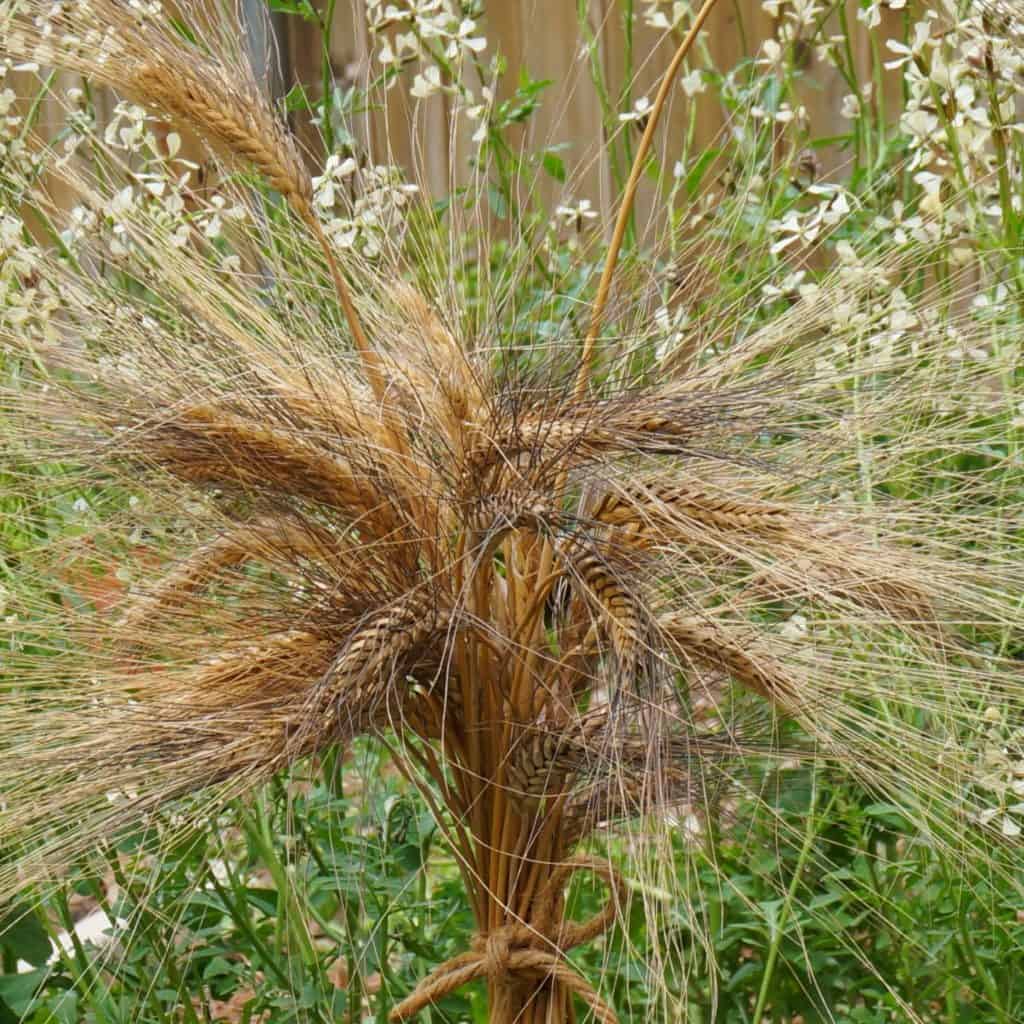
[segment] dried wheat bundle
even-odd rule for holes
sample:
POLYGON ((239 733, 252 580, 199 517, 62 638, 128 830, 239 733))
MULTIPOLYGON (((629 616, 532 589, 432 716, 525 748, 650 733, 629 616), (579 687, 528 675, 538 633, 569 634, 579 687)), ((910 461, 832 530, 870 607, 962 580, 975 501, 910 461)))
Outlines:
MULTIPOLYGON (((814 758, 836 763, 904 803, 922 829, 939 834, 983 810, 967 736, 989 703, 1024 711, 1021 671, 1004 654, 1020 630, 1021 567, 1009 543, 1022 512, 1006 500, 976 400, 992 382, 989 367, 950 355, 989 331, 952 300, 977 288, 974 277, 925 288, 907 307, 915 329, 896 333, 869 302, 903 269, 898 255, 831 276, 820 289, 757 325, 726 296, 683 341, 638 370, 629 353, 655 336, 639 305, 624 340, 566 334, 518 358, 492 342, 442 279, 431 294, 402 282, 405 252, 350 264, 362 325, 332 262, 349 321, 344 330, 323 298, 319 260, 283 223, 246 218, 237 229, 261 264, 249 274, 224 275, 202 246, 173 247, 159 218, 142 203, 120 216, 135 293, 110 291, 102 278, 110 239, 84 240, 74 262, 55 250, 42 259, 58 310, 44 332, 27 323, 1 329, 5 356, 19 367, 18 386, 2 393, 12 475, 24 460, 60 464, 67 492, 113 497, 77 536, 18 555, 27 586, 11 623, 0 723, 0 840, 19 855, 0 865, 0 890, 9 894, 46 880, 95 847, 196 792, 227 801, 304 757, 361 735, 399 738, 396 755, 424 791, 455 849, 480 934, 472 950, 440 967, 392 1016, 401 1021, 475 977, 487 978, 494 1021, 571 1021, 574 993, 604 1022, 615 1016, 596 990, 569 967, 564 953, 609 929, 626 894, 616 873, 579 850, 594 833, 687 808, 698 815, 744 782, 752 759, 814 758), (607 911, 583 925, 563 920, 563 887, 576 871, 594 871, 610 888, 607 911), (53 584, 117 565, 131 584, 109 601, 52 602, 53 584), (948 485, 919 498, 913 485, 923 463, 948 485), (775 740, 780 720, 796 723, 801 739, 775 740), (289 241, 281 250, 263 245, 273 231, 289 241), (884 360, 868 339, 885 336, 884 360)), ((302 159, 228 44, 238 31, 197 19, 208 43, 186 63, 163 14, 102 0, 52 5, 12 0, 0 19, 9 51, 77 69, 186 124, 216 147, 252 163, 323 244, 302 159)), ((66 181, 94 204, 103 204, 103 182, 67 168, 66 181)), ((1001 351, 1012 361, 1022 339, 1006 337, 1001 351)))

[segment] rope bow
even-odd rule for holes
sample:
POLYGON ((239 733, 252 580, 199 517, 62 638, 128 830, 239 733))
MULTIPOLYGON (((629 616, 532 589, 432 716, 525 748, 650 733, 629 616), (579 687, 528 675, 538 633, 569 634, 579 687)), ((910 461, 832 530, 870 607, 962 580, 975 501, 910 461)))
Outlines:
POLYGON ((566 963, 566 951, 590 941, 607 930, 616 919, 618 906, 624 901, 625 887, 620 877, 605 861, 578 855, 557 866, 538 897, 534 925, 508 924, 488 933, 474 936, 470 950, 445 961, 419 983, 416 989, 391 1012, 390 1019, 395 1024, 404 1021, 473 980, 485 977, 499 985, 514 976, 543 980, 552 979, 580 997, 592 1011, 598 1024, 619 1024, 616 1014, 585 979, 566 963), (610 898, 601 912, 585 922, 555 921, 565 883, 572 874, 584 869, 601 878, 611 890, 610 898))

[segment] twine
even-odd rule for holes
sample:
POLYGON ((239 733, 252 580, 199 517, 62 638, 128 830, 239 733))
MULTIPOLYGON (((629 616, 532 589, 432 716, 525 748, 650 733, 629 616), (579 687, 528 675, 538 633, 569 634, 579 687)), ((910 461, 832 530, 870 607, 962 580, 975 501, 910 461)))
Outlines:
POLYGON ((541 892, 535 905, 535 920, 532 926, 518 923, 506 925, 488 933, 474 935, 470 950, 446 961, 424 978, 410 995, 391 1011, 390 1020, 395 1023, 404 1021, 473 980, 486 977, 495 987, 506 985, 515 977, 556 981, 583 1000, 600 1024, 619 1024, 616 1014, 591 985, 565 962, 566 951, 589 942, 609 929, 616 919, 618 907, 625 897, 625 887, 620 877, 607 862, 586 856, 577 856, 558 864, 541 892), (572 874, 582 870, 589 871, 603 880, 611 891, 604 909, 585 922, 555 921, 565 884, 572 874))

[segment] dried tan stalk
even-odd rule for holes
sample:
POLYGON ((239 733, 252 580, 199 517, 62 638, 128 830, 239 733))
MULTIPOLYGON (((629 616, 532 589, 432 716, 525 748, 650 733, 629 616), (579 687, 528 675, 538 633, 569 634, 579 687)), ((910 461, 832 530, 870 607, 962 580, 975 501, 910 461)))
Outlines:
MULTIPOLYGON (((634 167, 575 381, 502 372, 494 352, 457 337, 472 311, 436 310, 386 265, 364 294, 378 350, 370 352, 335 258, 312 210, 310 183, 294 144, 259 98, 247 72, 201 54, 179 73, 162 25, 128 27, 130 48, 102 73, 84 55, 77 64, 198 128, 210 143, 252 163, 282 194, 321 244, 363 363, 335 351, 317 300, 282 313, 278 291, 229 287, 191 251, 161 254, 156 219, 140 208, 124 215, 148 262, 142 283, 183 315, 148 318, 146 299, 92 303, 91 285, 55 256, 53 278, 85 293, 69 343, 57 384, 32 361, 31 334, 10 341, 25 375, 19 383, 47 399, 4 398, 26 451, 71 462, 64 490, 143 492, 142 508, 81 514, 85 538, 64 549, 107 572, 124 552, 146 595, 119 622, 79 593, 55 609, 39 598, 24 619, 41 633, 85 642, 54 644, 46 659, 13 642, 0 793, 0 836, 39 849, 34 877, 187 792, 217 784, 216 797, 240 794, 275 770, 358 734, 399 733, 394 752, 408 778, 420 784, 457 854, 478 929, 470 952, 450 963, 402 1009, 401 1017, 472 977, 486 976, 495 1024, 568 1024, 578 985, 564 960, 574 932, 562 896, 576 844, 592 825, 691 801, 706 806, 733 759, 761 756, 742 731, 753 694, 716 702, 704 675, 732 678, 802 724, 808 737, 859 753, 861 764, 893 764, 909 736, 944 772, 974 705, 998 689, 1001 667, 966 665, 952 644, 940 648, 916 619, 934 615, 976 627, 988 612, 1010 638, 1020 611, 978 585, 954 516, 927 505, 901 537, 867 485, 864 515, 846 516, 835 484, 861 487, 861 453, 850 444, 850 392, 814 380, 777 344, 794 322, 785 316, 761 339, 723 315, 714 332, 738 338, 720 362, 704 357, 685 380, 668 380, 664 363, 640 381, 629 359, 606 378, 599 397, 585 399, 622 230, 643 158, 634 167), (848 695, 862 686, 920 711, 920 730, 874 720, 848 695), (791 612, 804 614, 810 636, 769 634, 791 612), (153 551, 134 555, 125 522, 155 537, 153 551), (105 789, 131 786, 140 794, 108 810, 105 789), (160 558, 175 552, 162 582, 160 558), (712 713, 722 729, 705 736, 712 713)), ((860 388, 855 426, 898 423, 892 463, 956 437, 953 427, 936 440, 927 403, 904 414, 919 379, 909 365, 879 388, 860 388)), ((60 552, 24 552, 31 595, 71 590, 60 552)), ((938 381, 930 397, 947 400, 957 379, 940 349, 921 354, 938 381)), ((1003 590, 1019 593, 1019 574, 1001 554, 992 558, 1003 590)), ((96 0, 90 9, 124 20, 124 5, 96 0)), ((0 889, 30 881, 2 867, 0 889)), ((74 21, 75 6, 57 8, 58 28, 74 21)), ((248 224, 237 229, 259 253, 262 241, 248 224)), ((29 0, 43 25, 49 5, 29 0)), ((590 1006, 610 1019, 591 989, 590 1006)))
POLYGON ((598 336, 600 332, 616 266, 637 191, 659 120, 677 73, 696 40, 701 29, 717 0, 706 0, 696 13, 689 30, 682 40, 662 78, 654 101, 623 192, 615 225, 608 249, 591 316, 589 329, 585 339, 575 389, 576 399, 582 398, 587 391, 598 336))

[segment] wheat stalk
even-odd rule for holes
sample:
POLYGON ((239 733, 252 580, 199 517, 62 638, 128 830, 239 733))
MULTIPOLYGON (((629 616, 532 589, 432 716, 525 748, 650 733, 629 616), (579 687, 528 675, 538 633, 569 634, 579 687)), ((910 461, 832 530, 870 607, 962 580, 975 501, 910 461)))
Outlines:
MULTIPOLYGON (((1019 709, 1021 683, 1001 653, 971 651, 972 632, 1010 636, 1020 626, 1010 600, 1022 572, 967 515, 874 493, 864 507, 836 493, 835 480, 859 480, 864 453, 848 436, 884 422, 898 438, 878 451, 897 465, 933 445, 970 446, 935 407, 967 389, 938 331, 897 356, 878 389, 853 393, 859 366, 823 380, 809 367, 836 342, 809 316, 807 346, 794 358, 790 318, 741 337, 725 355, 678 374, 672 354, 640 380, 624 372, 593 380, 592 365, 622 231, 610 246, 581 361, 541 382, 502 373, 499 359, 467 337, 445 281, 431 297, 396 281, 400 262, 364 272, 376 349, 349 316, 360 364, 318 342, 330 317, 312 305, 289 321, 266 295, 229 285, 195 252, 170 252, 144 209, 126 216, 140 266, 181 320, 155 319, 137 291, 105 306, 101 281, 51 255, 46 268, 65 289, 62 342, 3 327, 3 346, 23 375, 3 401, 26 448, 69 464, 65 480, 141 489, 151 550, 133 550, 122 517, 99 518, 88 534, 26 556, 22 571, 32 583, 57 579, 68 562, 105 551, 143 579, 112 608, 54 608, 28 594, 10 633, 16 682, 4 696, 1 837, 24 855, 0 868, 0 889, 15 894, 191 792, 222 799, 248 791, 282 768, 357 736, 399 736, 395 759, 430 804, 457 854, 479 932, 472 949, 441 966, 393 1015, 402 1020, 472 978, 486 977, 495 1022, 570 1022, 574 992, 604 1021, 615 1017, 599 993, 568 966, 564 952, 612 927, 624 891, 613 871, 578 857, 577 846, 600 827, 692 806, 706 818, 768 744, 746 735, 746 723, 792 717, 808 743, 769 754, 836 761, 882 790, 922 789, 924 827, 976 808, 945 789, 951 770, 976 779, 962 733, 993 693, 1019 709), (595 871, 612 889, 606 909, 584 927, 564 920, 564 884, 575 870, 595 871), (784 634, 778 603, 803 608, 815 629, 803 639, 784 634), (53 649, 15 643, 27 621, 53 649), (110 353, 131 356, 129 367, 110 366, 110 353), (111 804, 109 790, 136 794, 111 804)), ((104 11, 126 39, 110 62, 64 53, 71 65, 136 94, 257 167, 321 241, 343 306, 348 292, 310 206, 309 179, 290 139, 239 74, 206 58, 176 75, 165 27, 124 23, 120 6, 103 1, 85 27, 61 10, 60 27, 80 34, 104 11)), ((962 489, 978 506, 1007 504, 998 487, 965 476, 962 489)), ((44 38, 29 26, 22 50, 31 54, 44 38)), ((851 295, 834 281, 821 303, 851 295)), ((672 67, 693 43, 706 3, 672 67)))

